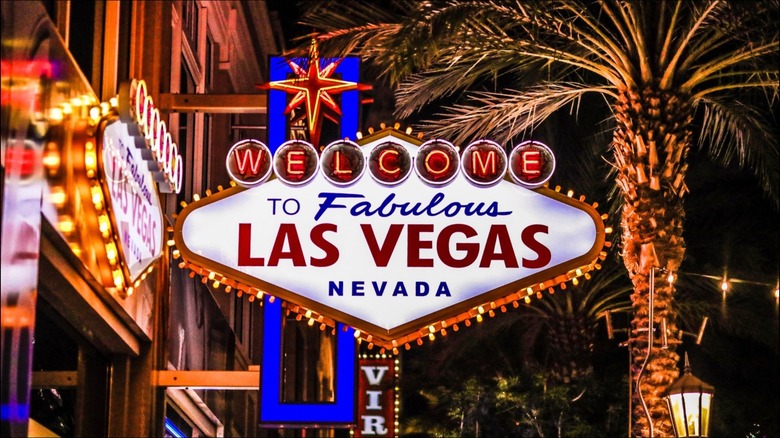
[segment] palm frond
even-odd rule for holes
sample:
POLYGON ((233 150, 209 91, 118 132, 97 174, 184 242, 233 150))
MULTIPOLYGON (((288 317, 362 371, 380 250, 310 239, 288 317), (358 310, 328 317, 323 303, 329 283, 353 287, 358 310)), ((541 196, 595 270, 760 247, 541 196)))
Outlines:
POLYGON ((740 166, 752 169, 761 182, 764 189, 772 198, 776 205, 780 205, 780 189, 777 184, 780 177, 778 161, 777 131, 764 121, 753 105, 749 105, 737 100, 731 100, 727 103, 712 99, 701 99, 697 102, 703 111, 701 131, 699 137, 699 147, 705 148, 714 160, 728 164, 736 159, 740 166))
POLYGON ((463 91, 489 87, 491 83, 497 86, 496 80, 503 75, 511 75, 521 82, 532 81, 531 76, 539 81, 544 80, 548 71, 545 67, 550 64, 545 60, 529 58, 519 60, 513 55, 505 56, 494 50, 479 50, 467 55, 463 54, 456 55, 445 65, 437 65, 424 73, 410 75, 399 86, 396 93, 397 102, 396 115, 400 118, 406 118, 411 116, 417 111, 429 104, 443 98, 451 96, 463 91))
POLYGON ((532 130, 551 115, 568 104, 575 104, 587 93, 605 94, 614 97, 614 91, 609 87, 595 87, 579 83, 558 82, 545 83, 522 90, 509 90, 505 92, 480 92, 471 94, 469 103, 458 104, 445 108, 446 112, 438 114, 435 120, 422 125, 422 129, 435 135, 453 139, 456 143, 467 143, 471 140, 489 136, 500 143, 508 143, 515 137, 532 130))

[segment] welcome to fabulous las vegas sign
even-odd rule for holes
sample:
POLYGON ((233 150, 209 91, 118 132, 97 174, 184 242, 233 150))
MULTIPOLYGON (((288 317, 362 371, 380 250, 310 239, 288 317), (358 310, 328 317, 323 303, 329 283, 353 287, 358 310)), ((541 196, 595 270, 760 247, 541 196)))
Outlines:
POLYGON ((266 293, 284 299, 314 322, 344 322, 356 328, 359 335, 384 347, 394 347, 465 320, 497 305, 515 301, 581 275, 594 266, 604 244, 605 225, 592 206, 542 186, 554 172, 554 157, 546 145, 526 141, 507 154, 500 145, 483 139, 460 150, 444 140, 421 141, 390 127, 353 142, 345 140, 329 144, 321 153, 305 141, 290 140, 272 154, 261 142, 252 140, 236 143, 225 161, 231 176, 239 185, 188 204, 178 216, 173 239, 187 266, 210 280, 256 295, 266 293))

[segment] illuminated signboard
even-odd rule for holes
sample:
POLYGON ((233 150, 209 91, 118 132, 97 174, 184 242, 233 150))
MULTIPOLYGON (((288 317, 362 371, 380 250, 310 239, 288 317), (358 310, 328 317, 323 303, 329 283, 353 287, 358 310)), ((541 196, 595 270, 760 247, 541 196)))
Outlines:
POLYGON ((355 438, 366 437, 395 437, 399 433, 397 416, 398 408, 398 371, 400 367, 398 359, 382 355, 369 357, 365 355, 359 359, 358 394, 358 426, 354 431, 355 438))
MULTIPOLYGON (((445 140, 419 141, 391 128, 360 140, 358 145, 345 140, 327 146, 320 158, 309 144, 296 140, 285 143, 272 158, 262 146, 238 154, 234 147, 227 160, 243 160, 244 171, 255 162, 259 173, 267 159, 275 177, 263 183, 228 189, 188 205, 178 217, 173 238, 188 267, 227 285, 258 294, 266 292, 316 312, 333 321, 344 321, 357 329, 357 335, 384 348, 392 348, 446 328, 448 324, 493 311, 494 306, 524 298, 581 275, 594 266, 604 242, 604 226, 598 213, 588 205, 546 188, 528 189, 549 178, 555 162, 546 146, 537 143, 520 145, 508 155, 493 142, 482 141, 465 147, 463 157, 445 140)), ((250 171, 236 181, 243 185, 250 171)))
POLYGON ((84 141, 84 162, 89 185, 89 198, 94 206, 98 217, 97 223, 103 242, 104 253, 108 262, 103 275, 105 284, 120 292, 120 296, 128 297, 152 269, 153 262, 162 254, 164 231, 163 218, 158 193, 178 193, 181 189, 183 166, 179 151, 147 90, 145 81, 134 80, 121 84, 118 96, 103 104, 103 114, 96 113, 94 117, 98 121, 95 141, 91 138, 84 141))
MULTIPOLYGON (((162 239, 164 227, 162 221, 162 213, 152 175, 148 168, 147 161, 142 158, 142 150, 135 147, 134 137, 130 135, 126 124, 117 121, 105 127, 102 134, 102 149, 101 160, 103 177, 109 196, 115 232, 119 244, 117 249, 108 254, 110 260, 120 251, 130 279, 137 279, 162 252, 162 239)), ((110 226, 106 219, 98 220, 102 231, 110 226)))

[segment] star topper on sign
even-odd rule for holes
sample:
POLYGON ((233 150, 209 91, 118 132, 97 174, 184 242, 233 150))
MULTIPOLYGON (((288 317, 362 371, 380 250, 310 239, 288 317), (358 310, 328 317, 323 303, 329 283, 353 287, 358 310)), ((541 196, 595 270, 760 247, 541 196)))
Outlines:
POLYGON ((271 81, 258 87, 262 89, 279 90, 294 95, 286 107, 284 114, 288 115, 296 108, 305 105, 305 115, 311 143, 318 147, 322 126, 322 115, 337 123, 337 117, 342 115, 341 110, 333 97, 343 92, 355 90, 362 91, 371 89, 370 85, 341 80, 331 77, 337 69, 343 58, 338 58, 321 67, 316 41, 312 39, 308 61, 308 66, 299 60, 285 60, 296 76, 289 79, 271 81))

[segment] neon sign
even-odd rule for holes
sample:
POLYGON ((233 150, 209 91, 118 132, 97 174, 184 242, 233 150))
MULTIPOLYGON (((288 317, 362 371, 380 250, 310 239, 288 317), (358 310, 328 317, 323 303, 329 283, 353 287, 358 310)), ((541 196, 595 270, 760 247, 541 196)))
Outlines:
POLYGON ((499 145, 489 140, 479 140, 469 145, 461 158, 456 147, 447 141, 438 139, 427 141, 420 146, 412 160, 410 151, 398 142, 388 141, 375 146, 367 157, 356 143, 346 139, 333 142, 324 149, 321 157, 310 143, 300 140, 291 140, 282 144, 273 158, 268 147, 260 141, 251 139, 238 142, 229 150, 226 163, 229 174, 234 181, 245 187, 252 187, 266 181, 272 173, 288 185, 302 185, 312 180, 318 171, 331 183, 338 186, 348 186, 361 178, 367 169, 373 179, 381 184, 390 186, 403 182, 410 174, 412 169, 427 185, 442 186, 449 184, 460 172, 476 186, 491 186, 502 180, 509 169, 512 177, 518 184, 531 188, 542 186, 551 177, 556 160, 547 146, 537 142, 525 142, 513 150, 509 157, 499 145))
POLYGON ((541 143, 533 141, 528 141, 522 143, 512 151, 509 157, 510 166, 509 167, 511 175, 516 182, 527 187, 534 188, 539 187, 548 181, 554 172, 555 164, 555 160, 551 150, 545 145, 541 143))
POLYGON ((280 145, 288 140, 287 116, 295 107, 305 104, 310 138, 311 142, 318 146, 321 127, 320 111, 326 107, 330 116, 339 116, 340 138, 351 138, 358 132, 359 106, 359 91, 371 88, 359 83, 359 58, 353 57, 334 59, 319 59, 314 52, 310 58, 288 60, 282 57, 270 57, 270 83, 260 87, 269 89, 268 96, 268 146, 273 153, 280 145), (335 106, 332 95, 340 95, 340 107, 335 106), (336 84, 337 88, 328 88, 324 81, 336 84), (287 93, 294 93, 291 102, 287 102, 287 93), (333 79, 338 75, 342 76, 340 80, 333 79), (308 70, 301 67, 308 64, 308 70))
POLYGON ((271 152, 263 143, 252 139, 247 139, 234 144, 228 153, 226 161, 226 165, 229 176, 235 181, 246 187, 250 187, 265 182, 271 174, 272 170, 271 163, 271 152))
MULTIPOLYGON (((258 294, 269 293, 322 314, 332 321, 344 321, 356 328, 360 337, 388 349, 439 331, 501 305, 523 299, 585 273, 593 267, 603 245, 605 229, 599 215, 590 206, 545 188, 530 190, 505 178, 524 170, 518 181, 533 187, 549 176, 555 158, 545 156, 543 145, 507 154, 496 144, 485 140, 465 147, 463 157, 445 140, 433 140, 422 144, 396 130, 389 129, 353 143, 343 139, 327 147, 322 159, 309 144, 297 140, 285 143, 272 158, 276 178, 248 189, 239 187, 223 191, 185 207, 177 219, 174 238, 187 266, 229 285, 258 294)), ((261 157, 263 148, 258 145, 254 157, 261 157)))
POLYGON ((148 93, 144 80, 134 80, 129 83, 123 83, 120 87, 118 99, 120 118, 124 123, 135 122, 134 124, 129 124, 130 134, 137 136, 136 147, 145 151, 143 156, 149 163, 160 192, 167 193, 180 193, 184 169, 181 155, 178 152, 178 146, 174 143, 165 123, 161 118, 159 111, 155 106, 152 97, 148 93))

